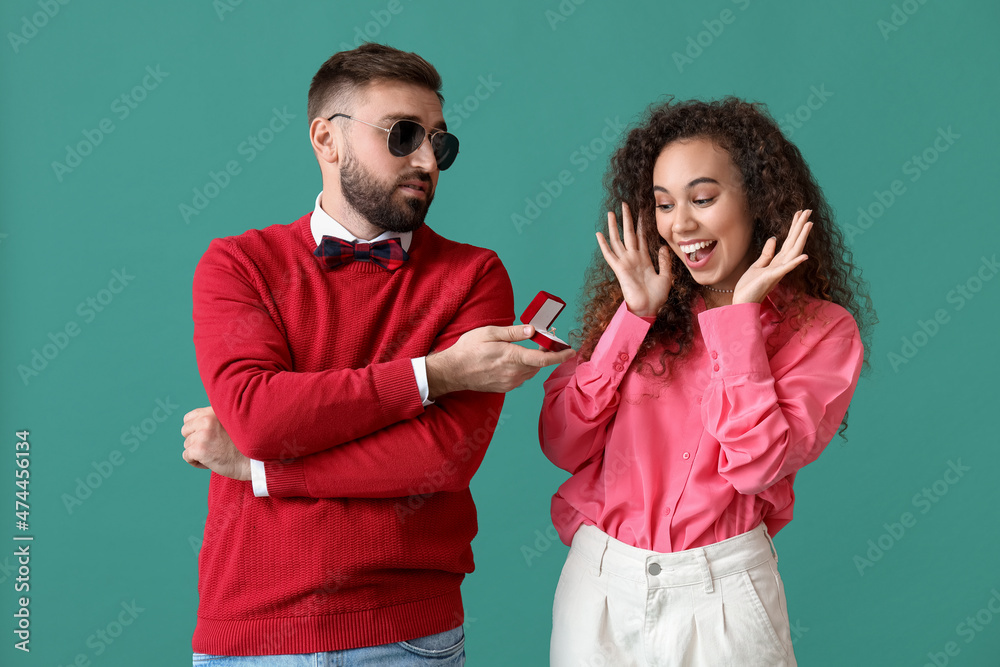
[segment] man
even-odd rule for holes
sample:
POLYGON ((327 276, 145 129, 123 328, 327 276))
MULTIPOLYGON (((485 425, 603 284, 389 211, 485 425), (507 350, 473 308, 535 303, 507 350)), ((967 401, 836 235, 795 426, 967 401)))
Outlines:
POLYGON ((272 657, 211 664, 279 664, 273 656, 337 651, 338 664, 416 664, 419 656, 438 665, 464 662, 460 583, 474 568, 470 543, 477 531, 475 508, 468 487, 497 424, 504 396, 545 366, 562 362, 574 353, 533 351, 511 343, 531 337, 531 327, 513 327, 513 295, 508 275, 494 252, 444 239, 423 224, 442 169, 449 167, 457 152, 457 140, 446 132, 438 72, 419 56, 375 44, 333 55, 314 76, 309 93, 310 138, 324 182, 313 212, 293 222, 212 241, 194 276, 194 338, 198 365, 212 408, 197 409, 184 418, 185 461, 212 470, 205 535, 199 559, 200 606, 193 644, 196 655, 272 657))

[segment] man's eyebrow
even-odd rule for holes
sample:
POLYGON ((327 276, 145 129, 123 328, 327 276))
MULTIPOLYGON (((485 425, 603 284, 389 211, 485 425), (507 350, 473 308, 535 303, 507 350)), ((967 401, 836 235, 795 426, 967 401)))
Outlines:
MULTIPOLYGON (((700 177, 691 181, 685 186, 685 190, 689 190, 696 185, 703 183, 712 183, 717 185, 721 184, 716 180, 709 177, 700 177)), ((670 194, 666 188, 658 185, 654 185, 653 190, 663 192, 667 194, 670 194)))
MULTIPOLYGON (((390 124, 398 120, 411 120, 418 123, 422 123, 418 117, 408 114, 394 114, 390 113, 383 116, 379 121, 380 124, 390 124)), ((433 129, 439 129, 447 131, 447 123, 443 120, 433 126, 433 129)))

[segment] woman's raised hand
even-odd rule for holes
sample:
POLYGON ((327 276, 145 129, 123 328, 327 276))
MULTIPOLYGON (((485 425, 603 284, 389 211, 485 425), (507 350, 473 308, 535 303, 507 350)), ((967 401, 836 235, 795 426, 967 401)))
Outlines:
POLYGON ((734 287, 733 304, 757 302, 762 302, 764 298, 783 277, 809 258, 803 252, 807 237, 813 225, 808 219, 812 211, 807 209, 796 212, 787 236, 780 251, 775 255, 776 238, 769 238, 763 248, 760 258, 746 270, 734 287))
POLYGON ((672 285, 672 276, 670 268, 669 246, 663 245, 659 250, 658 259, 659 271, 654 267, 650 258, 643 228, 643 219, 639 218, 638 233, 633 229, 631 214, 628 205, 622 202, 624 241, 619 237, 616 217, 613 212, 608 212, 608 240, 598 231, 596 235, 603 256, 615 274, 621 287, 629 311, 639 316, 654 316, 666 301, 672 285))

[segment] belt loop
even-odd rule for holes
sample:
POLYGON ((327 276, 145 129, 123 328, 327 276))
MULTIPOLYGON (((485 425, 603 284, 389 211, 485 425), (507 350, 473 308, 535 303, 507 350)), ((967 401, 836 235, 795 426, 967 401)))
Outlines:
POLYGON ((694 553, 703 571, 703 575, 705 582, 705 589, 706 593, 712 593, 714 590, 713 580, 705 549, 699 549, 694 553))
POLYGON ((601 576, 603 569, 603 562, 609 547, 610 536, 601 531, 601 552, 598 559, 597 570, 597 577, 601 576))
POLYGON ((772 539, 767 529, 766 525, 762 522, 761 526, 765 536, 768 542, 773 556, 776 564, 778 561, 778 555, 772 539))

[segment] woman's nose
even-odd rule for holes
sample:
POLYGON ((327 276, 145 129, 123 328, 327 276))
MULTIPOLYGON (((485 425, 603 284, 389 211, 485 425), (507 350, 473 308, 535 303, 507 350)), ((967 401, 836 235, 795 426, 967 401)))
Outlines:
POLYGON ((672 231, 676 234, 685 233, 697 228, 698 224, 687 207, 677 211, 671 226, 672 231))

